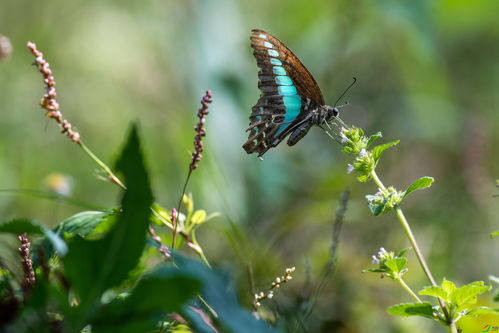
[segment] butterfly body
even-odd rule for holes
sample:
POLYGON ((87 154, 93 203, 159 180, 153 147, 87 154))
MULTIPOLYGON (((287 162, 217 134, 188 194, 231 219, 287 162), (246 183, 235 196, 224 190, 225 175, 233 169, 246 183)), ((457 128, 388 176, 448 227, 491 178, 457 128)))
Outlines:
POLYGON ((247 142, 242 146, 248 154, 257 152, 259 157, 271 148, 276 146, 289 135, 287 144, 291 146, 295 144, 308 133, 309 129, 314 125, 318 126, 338 116, 338 108, 325 105, 321 91, 312 75, 300 61, 286 46, 273 36, 261 30, 252 30, 251 43, 258 66, 261 70, 258 75, 259 79, 258 86, 261 92, 260 98, 255 106, 253 106, 248 129, 250 133, 247 142))

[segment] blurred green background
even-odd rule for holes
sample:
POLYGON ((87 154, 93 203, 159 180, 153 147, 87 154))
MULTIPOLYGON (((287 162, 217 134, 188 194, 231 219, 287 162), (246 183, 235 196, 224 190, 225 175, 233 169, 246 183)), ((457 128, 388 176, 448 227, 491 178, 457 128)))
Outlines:
MULTIPOLYGON (((117 203, 118 189, 98 178, 95 166, 79 148, 59 134, 54 122, 48 122, 38 104, 44 88, 25 45, 28 40, 36 42, 54 71, 62 113, 78 128, 86 145, 111 165, 131 122, 139 120, 157 202, 169 208, 176 204, 189 164, 199 99, 207 88, 212 90, 214 98, 208 118, 204 157, 189 186, 197 207, 222 214, 199 231, 200 240, 210 261, 235 277, 243 303, 250 303, 248 267, 252 263, 257 290, 263 289, 287 267, 297 266, 295 277, 267 306, 289 322, 305 307, 329 257, 333 218, 341 192, 348 186, 352 192, 340 240, 337 265, 306 324, 310 332, 389 332, 440 331, 437 325, 423 319, 392 318, 384 311, 388 306, 411 299, 391 281, 360 273, 380 246, 396 251, 409 245, 396 219, 391 215, 372 217, 363 196, 377 191, 373 183, 361 184, 345 172, 349 158, 319 129, 312 130, 295 148, 283 145, 266 153, 264 162, 242 151, 250 109, 258 99, 256 63, 248 43, 251 28, 265 29, 288 45, 315 76, 328 103, 332 104, 355 75, 359 81, 346 98, 351 104, 341 109, 343 119, 372 133, 382 130, 385 140, 401 139, 401 143, 385 155, 377 169, 383 181, 403 189, 419 176, 435 176, 435 185, 404 202, 404 208, 438 281, 445 277, 461 284, 486 279, 489 274, 499 275, 499 244, 488 235, 498 227, 498 200, 493 180, 499 177, 499 19, 499 1, 491 0, 401 1, 397 0, 301 1, 230 1, 218 0, 196 1, 63 1, 3 0, 0 5, 0 33, 10 38, 14 51, 0 66, 0 189, 48 190, 59 186, 60 176, 69 177, 71 198, 110 208, 117 203)), ((29 217, 53 225, 83 208, 51 200, 0 191, 0 216, 3 221, 16 217, 29 217)), ((411 253, 407 282, 416 289, 428 284, 411 253)), ((461 323, 465 331, 473 332, 495 320, 487 317, 461 323)), ((491 296, 480 299, 490 306, 491 296)), ((10 248, 6 239, 0 251, 10 248)))

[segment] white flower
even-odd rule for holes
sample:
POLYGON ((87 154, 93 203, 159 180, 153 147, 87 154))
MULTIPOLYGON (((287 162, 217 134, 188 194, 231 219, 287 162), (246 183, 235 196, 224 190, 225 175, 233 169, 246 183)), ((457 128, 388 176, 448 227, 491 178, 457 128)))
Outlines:
POLYGON ((374 264, 379 264, 380 262, 378 258, 374 255, 372 257, 371 263, 374 264))
POLYGON ((366 156, 367 154, 367 153, 366 149, 362 148, 359 154, 359 157, 362 158, 366 156))
POLYGON ((347 174, 349 174, 354 170, 354 166, 352 164, 348 164, 347 169, 347 174))
POLYGON ((344 133, 345 130, 346 132, 346 129, 342 127, 339 136, 340 134, 340 142, 343 144, 348 141, 348 139, 344 133))

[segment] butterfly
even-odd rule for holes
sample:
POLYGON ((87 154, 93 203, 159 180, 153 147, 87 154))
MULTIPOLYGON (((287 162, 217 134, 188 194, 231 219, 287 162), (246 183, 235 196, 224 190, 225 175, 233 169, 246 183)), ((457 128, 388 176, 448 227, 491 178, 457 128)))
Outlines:
POLYGON ((259 68, 258 78, 259 78, 258 86, 261 92, 260 97, 256 105, 252 107, 252 112, 249 118, 250 122, 247 132, 249 132, 248 140, 244 143, 243 148, 248 154, 257 153, 260 158, 271 148, 275 147, 289 135, 287 142, 288 146, 293 146, 306 135, 310 128, 314 125, 320 125, 338 116, 339 112, 338 108, 326 105, 321 91, 315 79, 297 57, 281 42, 277 38, 262 30, 254 29, 251 33, 251 46, 259 68))

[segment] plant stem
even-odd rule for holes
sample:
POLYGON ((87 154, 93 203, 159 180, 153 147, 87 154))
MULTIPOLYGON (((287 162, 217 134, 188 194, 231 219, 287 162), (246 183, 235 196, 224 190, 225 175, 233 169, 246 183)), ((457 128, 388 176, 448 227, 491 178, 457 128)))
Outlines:
POLYGON ((415 299, 416 299, 417 302, 422 303, 421 299, 416 295, 413 291, 405 282, 400 276, 398 279, 397 279, 400 285, 415 299))
POLYGON ((173 225, 174 227, 172 237, 172 249, 174 249, 175 243, 175 239, 177 231, 178 220, 180 216, 180 209, 183 197, 185 193, 187 185, 190 179, 193 169, 189 168, 189 170, 183 187, 179 200, 177 207, 177 214, 176 221, 174 221, 173 225))
POLYGON ((111 181, 119 186, 124 189, 126 189, 126 187, 105 163, 100 160, 86 145, 84 145, 82 141, 77 142, 80 146, 85 152, 103 171, 107 173, 108 176, 111 181))
MULTIPOLYGON (((395 209, 396 215, 400 222, 413 248, 417 258, 425 274, 428 278, 430 282, 433 286, 437 286, 437 285, 423 255, 408 223, 405 217, 401 208, 398 205, 395 209)), ((439 299, 439 303, 444 314, 451 329, 453 326, 457 333, 457 330, 455 324, 450 316, 445 303, 440 297, 439 299)), ((378 187, 382 190, 386 190, 386 188, 378 177, 375 171, 371 171, 371 176, 378 187)))

